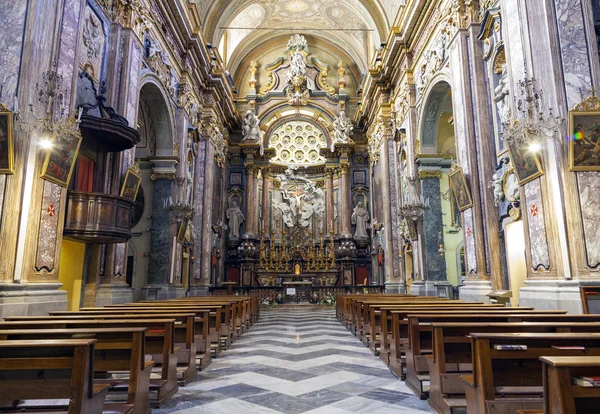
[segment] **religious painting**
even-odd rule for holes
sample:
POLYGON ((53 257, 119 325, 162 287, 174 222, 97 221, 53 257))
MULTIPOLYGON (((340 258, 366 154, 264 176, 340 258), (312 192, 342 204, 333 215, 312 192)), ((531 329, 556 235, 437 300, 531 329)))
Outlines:
POLYGON ((600 112, 570 112, 569 117, 569 162, 571 171, 600 171, 600 112))
POLYGON ((462 212, 472 207, 473 203, 470 191, 464 174, 462 168, 457 168, 449 174, 450 185, 454 199, 460 212, 462 212))
POLYGON ((14 170, 14 163, 13 118, 13 113, 9 111, 5 111, 3 106, 0 104, 0 174, 13 174, 14 170))
POLYGON ((178 230, 177 237, 177 241, 178 243, 182 243, 184 242, 189 222, 189 218, 188 217, 184 217, 181 222, 178 230))
POLYGON ((135 201, 142 179, 140 175, 135 172, 130 168, 127 171, 123 185, 121 189, 120 196, 129 200, 135 201))
POLYGON ((68 137, 60 139, 56 139, 53 146, 48 150, 42 170, 41 178, 52 182, 64 187, 68 187, 76 162, 82 140, 81 136, 76 135, 72 135, 68 137))
POLYGON ((543 175, 541 164, 537 156, 531 152, 521 143, 513 141, 512 142, 508 141, 507 144, 511 161, 515 171, 519 185, 523 185, 543 175))

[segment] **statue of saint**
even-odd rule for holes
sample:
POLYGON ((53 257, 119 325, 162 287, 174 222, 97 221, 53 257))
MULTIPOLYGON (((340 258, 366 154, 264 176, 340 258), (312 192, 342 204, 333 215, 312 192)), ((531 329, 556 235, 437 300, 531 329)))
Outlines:
POLYGON ((255 143, 259 142, 261 137, 261 133, 259 125, 259 118, 252 111, 248 110, 244 118, 243 123, 243 138, 242 142, 251 142, 255 143))
POLYGON ((495 205, 498 206, 499 204, 505 197, 503 185, 503 175, 499 173, 495 173, 492 178, 493 178, 492 184, 494 193, 495 205))
POLYGON ((510 92, 508 80, 508 73, 507 66, 508 65, 504 64, 502 70, 502 75, 497 86, 494 91, 494 101, 496 104, 501 123, 507 123, 511 115, 510 100, 510 92))
POLYGON ((356 225, 356 230, 354 235, 354 239, 364 239, 368 238, 367 229, 367 224, 369 220, 369 215, 367 209, 363 205, 362 201, 359 201, 354 209, 351 217, 352 223, 356 225))
POLYGON ((238 239, 240 236, 240 227, 244 220, 244 216, 242 212, 234 200, 231 207, 226 212, 228 220, 229 232, 229 237, 233 239, 233 238, 238 239))
POLYGON ((332 153, 334 149, 334 143, 351 143, 354 141, 349 137, 352 133, 354 128, 349 118, 346 116, 345 111, 341 111, 338 117, 334 121, 334 134, 332 146, 332 153))

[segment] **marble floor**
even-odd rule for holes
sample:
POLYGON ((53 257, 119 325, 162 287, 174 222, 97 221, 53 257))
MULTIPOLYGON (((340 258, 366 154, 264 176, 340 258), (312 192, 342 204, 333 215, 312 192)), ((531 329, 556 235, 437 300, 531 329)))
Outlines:
POLYGON ((418 399, 389 371, 387 367, 366 348, 335 319, 335 309, 308 307, 304 309, 262 311, 260 320, 204 371, 199 373, 195 381, 180 389, 179 393, 160 409, 154 410, 154 414, 180 413, 243 414, 250 413, 263 414, 286 414, 399 413, 414 414, 431 412, 426 402, 418 399))

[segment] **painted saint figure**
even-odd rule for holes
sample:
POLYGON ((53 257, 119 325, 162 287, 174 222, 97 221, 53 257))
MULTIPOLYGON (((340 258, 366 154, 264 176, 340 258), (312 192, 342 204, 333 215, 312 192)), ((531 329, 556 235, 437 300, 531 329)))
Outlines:
POLYGON ((229 237, 233 239, 234 238, 238 239, 240 236, 240 227, 244 220, 244 216, 242 212, 234 200, 231 207, 226 212, 228 220, 229 233, 229 237))
POLYGON ((352 224, 356 224, 356 230, 354 235, 354 239, 368 239, 367 228, 367 224, 369 220, 368 210, 364 207, 362 201, 359 201, 353 211, 351 218, 352 224))

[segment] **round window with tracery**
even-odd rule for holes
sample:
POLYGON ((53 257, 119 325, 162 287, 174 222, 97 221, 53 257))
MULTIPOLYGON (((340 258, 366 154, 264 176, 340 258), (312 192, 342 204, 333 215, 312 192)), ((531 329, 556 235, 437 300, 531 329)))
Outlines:
POLYGON ((286 164, 290 163, 304 165, 325 163, 325 158, 320 155, 320 148, 327 148, 327 141, 325 135, 322 130, 309 122, 305 121, 291 121, 281 125, 270 135, 269 146, 276 150, 276 155, 272 160, 273 162, 286 164))

